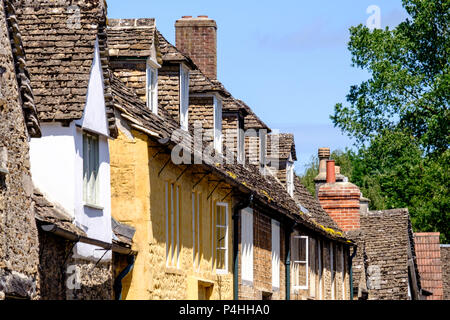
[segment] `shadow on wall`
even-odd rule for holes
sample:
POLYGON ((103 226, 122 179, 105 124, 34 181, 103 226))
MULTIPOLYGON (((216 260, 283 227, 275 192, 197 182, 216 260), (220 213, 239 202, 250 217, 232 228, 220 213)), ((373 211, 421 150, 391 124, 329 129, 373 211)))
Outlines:
POLYGON ((111 263, 101 263, 95 266, 95 262, 77 260, 71 259, 72 247, 73 243, 64 239, 39 230, 39 257, 40 261, 39 270, 39 291, 41 300, 108 300, 112 299, 112 277, 111 263))

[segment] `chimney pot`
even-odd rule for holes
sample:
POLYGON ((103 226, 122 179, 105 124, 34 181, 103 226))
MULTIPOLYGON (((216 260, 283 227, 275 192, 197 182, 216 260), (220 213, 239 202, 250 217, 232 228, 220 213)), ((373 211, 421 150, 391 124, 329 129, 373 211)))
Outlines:
POLYGON ((329 159, 330 155, 330 148, 319 148, 318 153, 319 159, 329 159))
POLYGON ((192 18, 192 16, 182 16, 183 19, 187 19, 192 18))
POLYGON ((327 174, 326 178, 327 183, 336 183, 336 173, 335 164, 335 160, 328 160, 327 163, 327 174))
POLYGON ((198 18, 208 18, 208 15, 199 15, 198 18))

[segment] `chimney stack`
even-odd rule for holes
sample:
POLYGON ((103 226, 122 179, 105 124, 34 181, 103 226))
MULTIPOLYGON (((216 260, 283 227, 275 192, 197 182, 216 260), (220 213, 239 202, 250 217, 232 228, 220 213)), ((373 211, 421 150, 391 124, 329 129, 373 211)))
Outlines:
POLYGON ((213 80, 217 79, 217 26, 215 21, 204 15, 201 15, 196 18, 189 16, 184 16, 175 22, 176 36, 176 47, 182 52, 187 55, 189 55, 194 62, 206 76, 213 80))
POLYGON ((330 153, 328 148, 319 149, 320 169, 319 175, 315 179, 317 191, 316 194, 319 201, 324 210, 328 213, 343 231, 347 231, 360 229, 360 202, 361 194, 360 190, 356 185, 346 182, 342 182, 340 172, 340 168, 335 166, 335 160, 328 160, 330 153))

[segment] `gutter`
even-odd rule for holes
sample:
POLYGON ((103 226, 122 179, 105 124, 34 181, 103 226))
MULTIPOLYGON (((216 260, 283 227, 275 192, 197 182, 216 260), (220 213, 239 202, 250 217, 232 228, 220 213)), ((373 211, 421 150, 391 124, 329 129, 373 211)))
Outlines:
POLYGON ((79 235, 74 232, 68 231, 61 228, 54 224, 50 224, 48 225, 42 225, 41 228, 46 232, 52 233, 58 236, 68 240, 76 242, 80 242, 96 246, 103 248, 107 250, 111 250, 116 253, 126 255, 133 255, 138 254, 130 248, 125 247, 114 243, 109 243, 99 240, 94 239, 79 235))
POLYGON ((291 288, 290 278, 291 274, 290 275, 291 269, 290 270, 291 260, 291 241, 290 241, 293 230, 299 225, 295 221, 294 225, 286 228, 285 238, 286 258, 285 265, 286 291, 285 296, 286 294, 286 300, 290 300, 291 288))
POLYGON ((254 195, 250 193, 250 195, 247 199, 236 204, 236 205, 233 209, 233 217, 232 215, 233 223, 233 299, 238 301, 239 297, 238 295, 239 291, 239 278, 238 274, 239 268, 239 241, 238 237, 240 213, 241 210, 248 207, 252 204, 254 199, 254 195))

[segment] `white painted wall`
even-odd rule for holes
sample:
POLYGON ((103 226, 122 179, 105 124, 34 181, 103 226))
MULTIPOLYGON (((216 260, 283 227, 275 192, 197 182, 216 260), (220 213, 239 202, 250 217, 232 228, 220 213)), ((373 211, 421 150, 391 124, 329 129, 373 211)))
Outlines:
POLYGON ((91 71, 86 101, 86 104, 83 116, 81 120, 76 121, 76 123, 84 128, 106 136, 109 136, 108 124, 105 110, 104 91, 104 84, 103 75, 101 67, 100 56, 98 44, 98 40, 96 40, 94 55, 91 71))
MULTIPOLYGON (((110 172, 110 160, 108 140, 109 131, 107 121, 104 97, 103 80, 99 50, 97 41, 95 50, 84 113, 82 119, 71 123, 69 127, 63 127, 58 123, 41 123, 42 131, 42 139, 31 139, 30 148, 31 169, 34 183, 47 197, 51 201, 60 205, 74 217, 76 224, 84 229, 88 237, 110 243, 112 243, 111 215, 110 172), (83 129, 99 134, 99 158, 100 164, 99 168, 100 194, 99 208, 86 207, 83 201, 83 129)), ((74 257, 95 261, 101 258, 105 252, 102 248, 82 243, 78 243, 74 248, 74 257)), ((110 250, 101 261, 107 261, 111 260, 112 255, 110 250)))
POLYGON ((59 205, 63 208, 73 217, 75 216, 75 196, 76 192, 75 179, 76 175, 75 168, 75 138, 76 130, 73 122, 69 127, 64 127, 59 123, 45 123, 41 123, 42 138, 33 138, 30 142, 30 155, 31 171, 34 184, 42 193, 46 195, 47 199, 59 205))
MULTIPOLYGON (((83 148, 82 129, 77 129, 76 142, 76 157, 75 166, 77 174, 77 178, 75 182, 76 186, 75 207, 75 222, 82 227, 90 238, 97 239, 108 243, 112 242, 111 215, 110 171, 110 161, 108 141, 106 137, 99 136, 99 179, 100 183, 99 188, 100 197, 99 206, 104 209, 97 209, 86 206, 83 201, 83 148)), ((79 243, 74 248, 74 253, 76 258, 86 258, 92 260, 99 260, 104 253, 102 249, 95 246, 79 243)), ((108 252, 101 261, 106 261, 111 259, 111 252, 108 252)))

